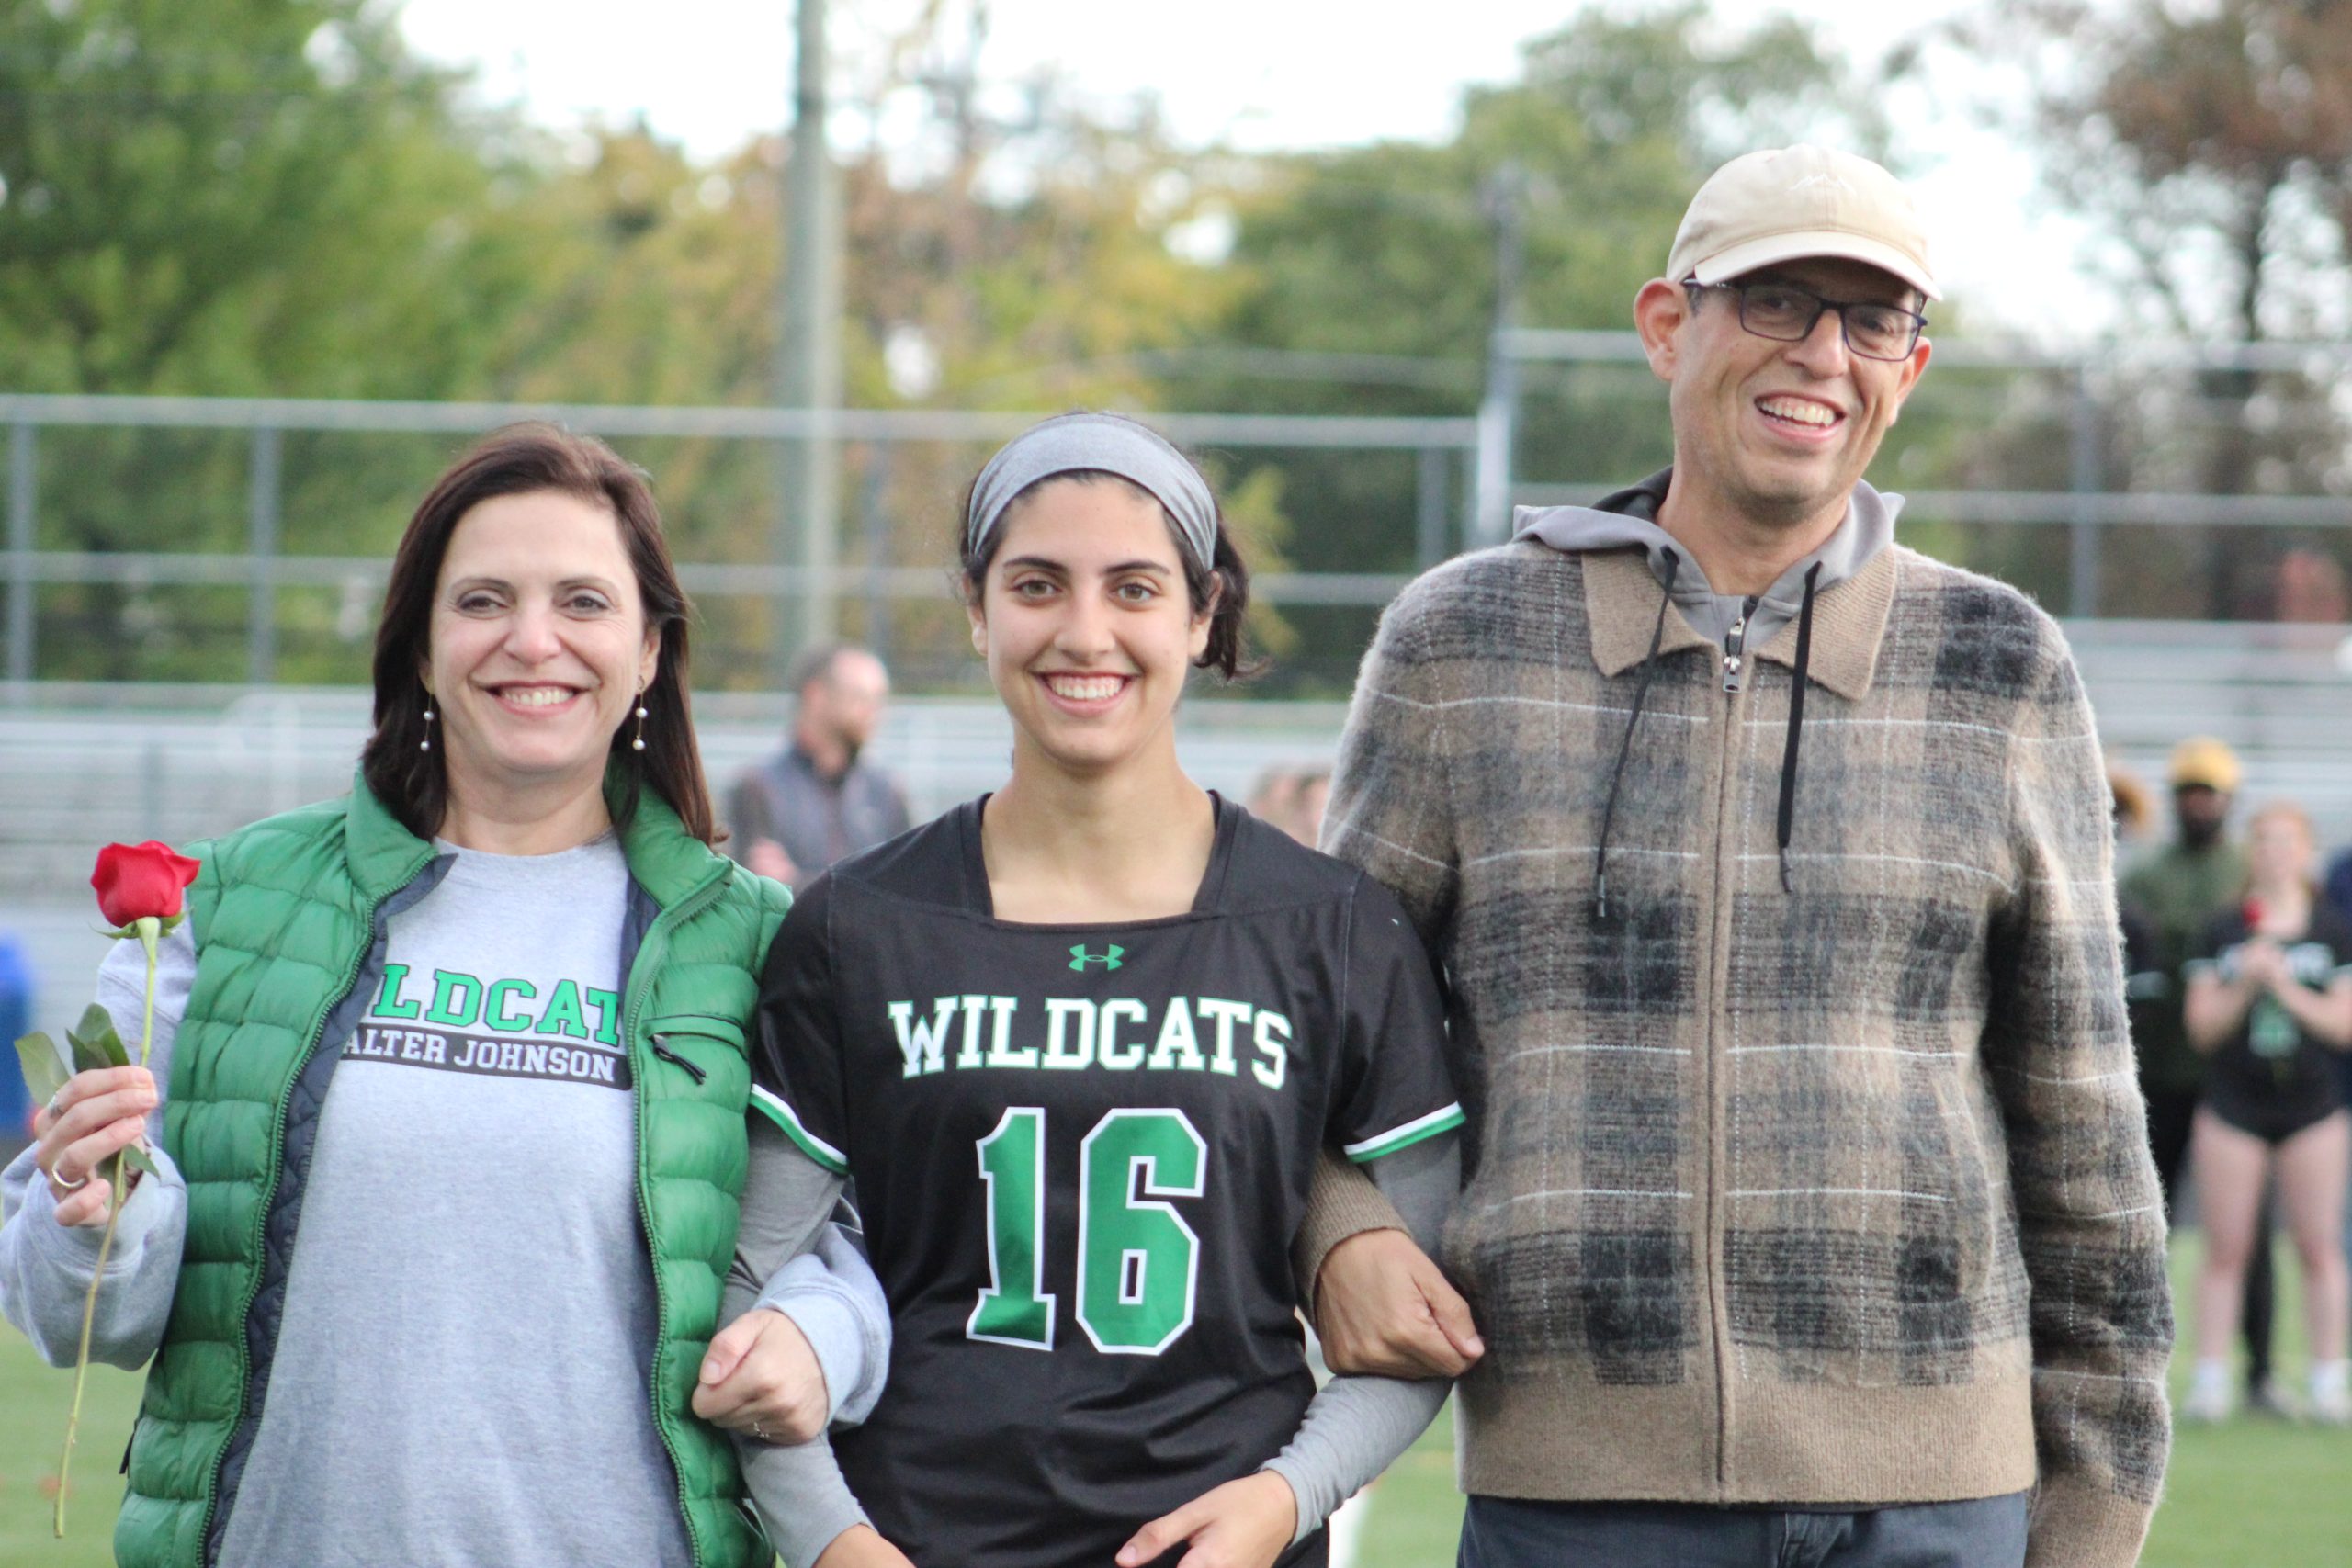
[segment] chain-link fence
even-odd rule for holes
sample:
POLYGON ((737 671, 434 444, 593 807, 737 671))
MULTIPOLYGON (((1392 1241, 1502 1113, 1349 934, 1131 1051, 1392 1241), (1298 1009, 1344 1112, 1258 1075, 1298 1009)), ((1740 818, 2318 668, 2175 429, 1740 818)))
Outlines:
MULTIPOLYGON (((7 680, 359 682, 390 548, 418 495, 470 436, 517 418, 551 418, 605 436, 653 473, 688 586, 700 605, 696 678, 712 690, 763 690, 816 615, 882 650, 907 686, 953 692, 975 680, 946 572, 957 500, 987 451, 1035 414, 922 410, 807 411, 0 396, 6 462, 5 675, 7 680), (831 443, 841 463, 841 516, 824 522, 833 547, 811 553, 808 520, 781 514, 778 454, 809 441, 831 443)), ((2352 473, 2344 436, 2343 345, 2120 345, 2062 356, 1961 340, 1942 344, 1871 471, 1878 484, 1908 496, 1902 537, 1917 548, 2012 581, 2073 617, 2342 621, 2352 543, 2352 473)), ((1497 340, 1520 370, 1512 397, 1471 417, 1156 413, 1155 422, 1204 457, 1257 568, 1258 638, 1276 658, 1264 694, 1343 696, 1377 611, 1413 572, 1503 531, 1509 503, 1587 500, 1671 460, 1666 399, 1630 333, 1516 331, 1497 340), (1498 484, 1480 451, 1507 455, 1498 484)))

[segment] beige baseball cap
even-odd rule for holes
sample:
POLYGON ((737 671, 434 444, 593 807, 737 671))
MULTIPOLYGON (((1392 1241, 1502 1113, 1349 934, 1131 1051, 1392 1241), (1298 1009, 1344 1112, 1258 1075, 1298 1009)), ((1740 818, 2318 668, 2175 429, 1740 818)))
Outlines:
POLYGON ((1865 158, 1810 144, 1747 153, 1722 166, 1702 186, 1687 210, 1669 254, 1667 276, 1676 282, 1720 283, 1778 262, 1812 257, 1844 257, 1882 268, 1934 299, 1942 298, 1928 263, 1926 233, 1910 192, 1883 167, 1865 158))
POLYGON ((2209 736, 2198 736, 2182 740, 2171 753, 2167 780, 2174 789, 2195 786, 2208 787, 2222 794, 2234 794, 2242 781, 2242 768, 2236 754, 2225 742, 2209 736))

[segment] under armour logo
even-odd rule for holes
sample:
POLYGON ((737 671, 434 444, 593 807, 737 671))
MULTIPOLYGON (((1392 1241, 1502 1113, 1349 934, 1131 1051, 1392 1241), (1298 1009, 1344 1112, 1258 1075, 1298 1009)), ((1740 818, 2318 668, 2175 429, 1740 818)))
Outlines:
POLYGON ((1826 173, 1816 173, 1794 183, 1791 187, 1792 191, 1800 191, 1817 186, 1838 191, 1849 191, 1851 187, 1839 176, 1826 173))
POLYGON ((1081 943, 1069 948, 1072 957, 1069 966, 1073 971, 1083 972, 1089 964, 1101 964, 1109 971, 1115 971, 1122 966, 1124 949, 1117 945, 1109 945, 1104 954, 1091 954, 1081 943))

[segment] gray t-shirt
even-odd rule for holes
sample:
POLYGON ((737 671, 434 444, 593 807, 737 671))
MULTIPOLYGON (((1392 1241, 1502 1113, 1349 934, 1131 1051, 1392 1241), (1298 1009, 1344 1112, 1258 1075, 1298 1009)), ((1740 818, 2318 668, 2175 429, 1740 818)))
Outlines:
POLYGON ((559 854, 518 858, 462 850, 438 887, 389 922, 386 974, 335 1069, 322 1113, 266 1402, 222 1543, 226 1564, 404 1565, 542 1562, 636 1568, 690 1561, 671 1465, 658 1435, 648 1387, 657 1312, 650 1265, 639 1236, 630 1070, 620 1039, 620 959, 628 871, 609 834, 559 854))

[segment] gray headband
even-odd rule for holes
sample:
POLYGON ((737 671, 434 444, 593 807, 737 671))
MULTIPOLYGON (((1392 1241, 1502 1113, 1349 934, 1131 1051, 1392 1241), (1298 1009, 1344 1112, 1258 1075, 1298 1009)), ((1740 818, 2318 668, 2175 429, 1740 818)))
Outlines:
POLYGON ((1035 425, 1009 443, 989 461, 974 484, 965 525, 966 555, 977 554, 1013 500, 1030 486, 1057 475, 1084 470, 1107 471, 1148 491, 1174 521, 1180 536, 1201 569, 1213 566, 1217 514, 1210 489, 1197 469, 1178 449, 1139 422, 1113 414, 1082 412, 1058 416, 1035 425))

